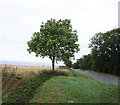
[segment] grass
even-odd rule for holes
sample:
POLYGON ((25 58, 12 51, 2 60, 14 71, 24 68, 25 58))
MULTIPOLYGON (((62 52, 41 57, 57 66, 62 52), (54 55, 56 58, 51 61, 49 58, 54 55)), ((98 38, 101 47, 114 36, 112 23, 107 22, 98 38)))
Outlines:
MULTIPOLYGON (((11 92, 12 91, 13 91, 21 87, 22 86, 24 81, 29 80, 32 78, 36 77, 37 75, 43 71, 42 69, 50 70, 50 67, 48 66, 34 66, 18 65, 9 65, 5 64, 4 66, 4 64, 0 64, 0 66, 2 69, 2 94, 3 96, 11 92)), ((58 69, 58 67, 55 67, 55 69, 58 69)))
POLYGON ((29 80, 32 78, 36 77, 38 72, 35 73, 31 71, 31 72, 18 73, 17 74, 15 70, 10 70, 6 69, 8 70, 4 69, 2 71, 2 94, 3 96, 11 92, 12 91, 13 91, 19 88, 23 85, 24 81, 29 80))
POLYGON ((70 71, 72 72, 70 76, 69 74, 70 77, 62 76, 55 77, 49 80, 42 85, 42 87, 40 87, 36 90, 36 94, 32 100, 31 99, 30 103, 117 103, 118 101, 118 85, 112 84, 108 84, 102 83, 94 79, 86 77, 86 76, 81 74, 81 73, 70 71), (73 72, 73 76, 72 74, 73 72))
POLYGON ((69 72, 69 76, 78 77, 82 77, 86 78, 93 79, 93 78, 81 73, 75 71, 70 69, 69 72))
POLYGON ((2 70, 2 94, 3 96, 7 94, 12 91, 21 87, 23 83, 23 79, 19 78, 18 77, 18 76, 15 71, 11 70, 13 71, 7 70, 2 70))
POLYGON ((29 98, 30 100, 31 98, 34 94, 34 91, 40 86, 47 80, 55 76, 62 75, 60 76, 67 75, 68 75, 67 72, 58 71, 60 72, 54 71, 56 72, 48 71, 44 71, 40 72, 36 77, 29 79, 31 80, 24 81, 23 85, 19 88, 15 90, 10 92, 7 94, 3 96, 3 103, 18 103, 29 102, 29 98))
POLYGON ((40 70, 39 72, 32 72, 34 71, 28 72, 23 72, 17 73, 13 71, 15 70, 4 70, 3 73, 3 83, 4 83, 3 87, 3 91, 7 91, 3 96, 3 102, 6 103, 52 103, 114 103, 118 101, 118 85, 102 83, 90 77, 80 73, 73 70, 68 70, 64 69, 66 70, 56 71, 55 72, 49 71, 44 71, 40 70), (22 82, 20 85, 19 82, 22 81, 22 82), (10 87, 9 90, 7 87, 10 87), (6 87, 5 86, 6 83, 6 87))

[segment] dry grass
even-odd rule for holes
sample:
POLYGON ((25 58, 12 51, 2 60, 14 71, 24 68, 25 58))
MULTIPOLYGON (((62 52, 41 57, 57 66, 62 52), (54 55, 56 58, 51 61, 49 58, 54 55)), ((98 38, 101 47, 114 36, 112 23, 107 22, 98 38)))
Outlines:
MULTIPOLYGON (((28 80, 35 77, 41 72, 44 70, 51 70, 51 67, 49 66, 37 66, 21 65, 14 65, 0 64, 0 68, 2 68, 2 78, 1 77, 0 79, 2 79, 2 93, 3 96, 14 90, 15 90, 21 87, 23 83, 24 80, 28 80)), ((58 67, 55 67, 55 70, 60 71, 67 71, 67 69, 63 69, 62 67, 62 69, 58 67)))
MULTIPOLYGON (((29 71, 37 72, 41 70, 51 70, 51 66, 38 66, 24 65, 14 65, 4 64, 0 64, 1 68, 3 69, 10 70, 14 70, 18 73, 25 72, 31 72, 29 71)), ((55 66, 55 70, 56 70, 60 67, 57 66, 55 66)))

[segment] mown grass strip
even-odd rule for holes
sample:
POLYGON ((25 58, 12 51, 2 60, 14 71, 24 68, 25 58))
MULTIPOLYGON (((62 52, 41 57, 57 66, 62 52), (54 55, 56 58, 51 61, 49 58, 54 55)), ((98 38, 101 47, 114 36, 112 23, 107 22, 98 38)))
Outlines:
POLYGON ((59 77, 55 77, 45 82, 42 86, 37 89, 36 94, 32 100, 31 99, 30 103, 101 103, 101 104, 102 105, 102 103, 111 103, 118 103, 118 90, 118 85, 112 84, 108 84, 102 83, 94 79, 87 78, 83 77, 73 77, 57 76, 59 77))
POLYGON ((71 69, 69 71, 69 76, 78 77, 82 77, 91 79, 95 79, 91 77, 81 73, 75 71, 71 69))

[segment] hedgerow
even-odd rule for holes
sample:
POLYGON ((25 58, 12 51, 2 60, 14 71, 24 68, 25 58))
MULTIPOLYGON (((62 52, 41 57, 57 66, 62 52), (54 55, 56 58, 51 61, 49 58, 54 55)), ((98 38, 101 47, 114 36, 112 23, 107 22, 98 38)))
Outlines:
POLYGON ((63 76, 63 75, 65 76, 69 75, 68 74, 64 72, 58 71, 60 72, 56 71, 52 72, 54 71, 44 71, 37 76, 38 77, 32 78, 31 79, 24 82, 22 87, 13 91, 12 92, 8 94, 3 97, 3 103, 23 103, 27 101, 29 97, 32 97, 33 96, 36 89, 40 86, 47 80, 55 76, 60 76, 58 75, 63 76))

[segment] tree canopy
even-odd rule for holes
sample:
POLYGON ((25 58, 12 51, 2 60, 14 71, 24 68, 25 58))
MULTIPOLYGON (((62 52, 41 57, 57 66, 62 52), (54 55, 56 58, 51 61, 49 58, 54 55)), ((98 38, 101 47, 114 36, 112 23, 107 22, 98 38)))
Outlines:
POLYGON ((91 38, 91 42, 89 46, 91 48, 93 56, 92 59, 93 57, 93 63, 92 68, 95 70, 104 72, 109 73, 113 73, 117 75, 120 73, 120 28, 116 29, 114 29, 109 31, 105 33, 99 33, 95 35, 95 36, 91 38))
POLYGON ((94 35, 90 40, 91 41, 89 45, 89 46, 91 49, 91 54, 85 55, 81 58, 76 61, 73 66, 77 68, 84 69, 89 69, 100 72, 108 73, 118 75, 120 75, 120 28, 116 28, 118 29, 114 29, 104 33, 101 32, 94 35))
POLYGON ((27 49, 29 53, 34 52, 36 52, 35 53, 37 57, 39 56, 44 58, 46 56, 52 60, 52 68, 54 72, 54 61, 63 61, 66 57, 66 59, 70 59, 74 58, 74 53, 79 51, 79 44, 75 43, 79 40, 78 39, 77 31, 72 29, 71 21, 69 19, 61 20, 61 19, 57 21, 54 19, 50 19, 49 21, 48 19, 46 23, 42 22, 42 25, 40 27, 40 31, 38 32, 34 32, 32 38, 31 36, 31 40, 27 42, 29 48, 27 49))
POLYGON ((79 69, 91 70, 92 60, 92 54, 87 54, 89 55, 82 55, 84 56, 79 59, 77 59, 77 60, 73 65, 74 68, 78 69, 81 68, 79 69))

